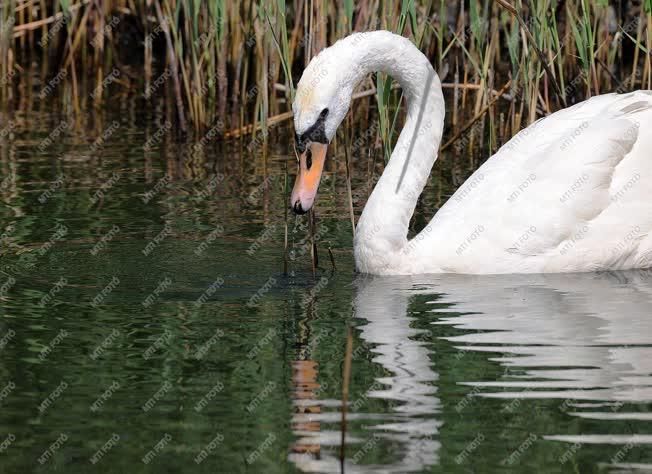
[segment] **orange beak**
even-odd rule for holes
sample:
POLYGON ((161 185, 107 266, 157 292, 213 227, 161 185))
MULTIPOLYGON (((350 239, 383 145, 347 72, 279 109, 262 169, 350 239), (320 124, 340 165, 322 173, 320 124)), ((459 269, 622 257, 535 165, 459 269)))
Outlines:
POLYGON ((326 157, 327 145, 313 142, 306 149, 299 157, 299 167, 297 176, 291 197, 291 206, 295 213, 299 214, 303 214, 310 210, 314 203, 321 177, 326 157))

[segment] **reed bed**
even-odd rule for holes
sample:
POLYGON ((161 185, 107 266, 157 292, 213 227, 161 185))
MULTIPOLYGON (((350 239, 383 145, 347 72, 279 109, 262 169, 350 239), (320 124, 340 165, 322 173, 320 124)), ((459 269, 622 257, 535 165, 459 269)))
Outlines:
MULTIPOLYGON (((265 146, 269 132, 289 119, 294 88, 303 68, 319 50, 352 32, 385 28, 409 37, 428 56, 440 75, 451 102, 446 144, 459 151, 481 144, 492 151, 524 126, 557 109, 600 93, 652 87, 652 1, 559 0, 383 0, 343 1, 307 0, 213 1, 170 0, 0 0, 0 106, 6 110, 21 109, 34 89, 33 76, 39 76, 36 100, 60 102, 75 115, 90 106, 100 107, 117 94, 134 95, 148 105, 161 100, 181 132, 191 135, 228 139, 254 134, 253 141, 265 146)), ((402 95, 389 78, 379 74, 360 85, 355 111, 343 127, 345 132, 356 125, 374 133, 376 145, 387 159, 396 138, 404 105, 402 95)), ((353 133, 341 139, 349 150, 357 137, 353 133)))

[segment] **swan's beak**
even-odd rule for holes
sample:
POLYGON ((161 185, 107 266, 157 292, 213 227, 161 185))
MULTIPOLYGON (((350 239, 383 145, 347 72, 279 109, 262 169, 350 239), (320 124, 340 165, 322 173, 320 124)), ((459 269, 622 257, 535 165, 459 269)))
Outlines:
POLYGON ((291 206, 295 213, 299 214, 303 214, 309 211, 313 205, 316 196, 322 173, 326 157, 327 145, 313 142, 309 144, 305 151, 299 156, 299 167, 297 176, 291 197, 291 206))

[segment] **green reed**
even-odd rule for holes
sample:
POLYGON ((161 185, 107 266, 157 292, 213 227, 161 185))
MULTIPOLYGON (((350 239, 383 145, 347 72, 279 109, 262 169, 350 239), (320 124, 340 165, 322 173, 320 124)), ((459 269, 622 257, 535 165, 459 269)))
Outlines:
MULTIPOLYGON (((72 105, 64 108, 77 115, 89 102, 87 91, 99 90, 92 100, 99 107, 115 94, 147 96, 146 104, 160 99, 182 129, 197 136, 213 129, 225 138, 260 133, 264 144, 271 128, 289 118, 296 83, 307 62, 319 51, 350 32, 384 28, 408 37, 430 58, 453 102, 450 133, 455 134, 473 119, 481 123, 474 128, 469 143, 485 143, 493 150, 525 125, 561 107, 599 93, 652 87, 652 0, 644 0, 641 6, 613 9, 606 0, 470 0, 455 2, 448 0, 374 0, 331 2, 324 0, 197 1, 193 0, 58 0, 6 0, 0 3, 0 104, 11 109, 30 103, 21 99, 21 82, 38 73, 44 83, 59 71, 66 70, 65 84, 47 98, 72 105), (509 91, 489 108, 497 92, 509 82, 509 91), (122 72, 120 79, 106 84, 114 67, 122 72), (149 95, 162 76, 166 79, 149 95), (31 64, 42 64, 41 70, 35 71, 31 64)), ((352 111, 353 124, 378 120, 378 138, 388 159, 406 106, 401 94, 387 77, 378 73, 372 82, 364 81, 357 92, 368 91, 352 111)))

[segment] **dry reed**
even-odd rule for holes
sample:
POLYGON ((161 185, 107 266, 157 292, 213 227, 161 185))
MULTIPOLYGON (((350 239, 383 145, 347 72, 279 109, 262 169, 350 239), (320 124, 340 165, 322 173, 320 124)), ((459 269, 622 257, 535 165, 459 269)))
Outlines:
MULTIPOLYGON (((160 98, 175 115, 179 129, 200 135, 212 130, 210 137, 238 137, 261 130, 256 140, 265 147, 270 129, 291 117, 290 106, 300 71, 319 50, 351 32, 387 28, 411 38, 430 59, 442 76, 453 100, 450 136, 462 137, 471 120, 480 122, 470 130, 466 146, 485 142, 491 150, 540 116, 593 95, 615 90, 623 92, 639 88, 652 88, 652 0, 618 2, 615 7, 605 0, 469 0, 462 2, 447 0, 376 0, 332 2, 322 0, 198 1, 182 0, 2 0, 0 8, 0 106, 14 110, 22 104, 20 82, 36 72, 29 65, 41 58, 41 82, 46 84, 64 70, 63 82, 72 87, 72 94, 64 94, 66 87, 54 87, 42 99, 71 101, 73 114, 88 106, 85 91, 91 91, 93 105, 99 106, 114 94, 142 95, 144 103, 160 98), (509 83, 509 90, 501 93, 496 101, 496 90, 509 83), (110 76, 117 69, 120 78, 110 76)), ((387 158, 398 132, 404 101, 390 79, 380 74, 360 86, 366 92, 349 123, 378 123, 379 141, 387 158)))

